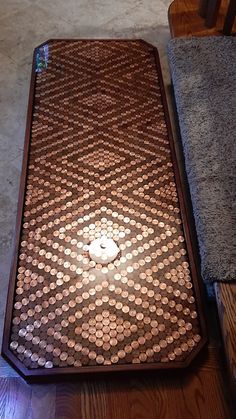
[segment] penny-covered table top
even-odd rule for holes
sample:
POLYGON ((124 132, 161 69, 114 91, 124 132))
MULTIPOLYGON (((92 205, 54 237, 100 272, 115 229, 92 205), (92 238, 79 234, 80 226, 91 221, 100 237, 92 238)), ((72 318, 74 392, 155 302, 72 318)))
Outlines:
POLYGON ((203 326, 199 309, 201 305, 191 244, 187 236, 188 228, 186 215, 184 228, 182 218, 184 208, 176 166, 157 53, 152 46, 141 41, 98 41, 56 40, 44 44, 35 50, 22 182, 25 187, 24 200, 22 189, 18 215, 17 250, 13 264, 4 337, 5 355, 25 376, 136 368, 173 368, 186 365, 193 358, 205 341, 203 326), (94 259, 91 249, 102 238, 106 240, 99 252, 106 252, 106 246, 112 251, 114 244, 114 255, 108 260, 94 259))

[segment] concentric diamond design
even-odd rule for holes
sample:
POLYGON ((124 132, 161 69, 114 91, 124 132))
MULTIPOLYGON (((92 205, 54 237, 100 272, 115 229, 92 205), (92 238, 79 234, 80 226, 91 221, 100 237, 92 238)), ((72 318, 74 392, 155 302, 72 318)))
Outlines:
POLYGON ((120 163, 125 160, 125 157, 119 155, 109 151, 103 148, 100 149, 95 151, 87 154, 87 155, 82 158, 77 159, 82 161, 82 163, 86 164, 90 167, 91 166, 102 171, 115 165, 120 163))
POLYGON ((153 47, 140 41, 49 41, 48 46, 48 61, 45 69, 37 73, 27 178, 11 331, 10 350, 29 369, 95 366, 119 364, 166 363, 184 362, 202 339, 193 284, 184 235, 161 92, 153 47), (88 249, 90 242, 104 234, 115 241, 120 251, 116 259, 107 265, 101 265, 90 259, 88 249))

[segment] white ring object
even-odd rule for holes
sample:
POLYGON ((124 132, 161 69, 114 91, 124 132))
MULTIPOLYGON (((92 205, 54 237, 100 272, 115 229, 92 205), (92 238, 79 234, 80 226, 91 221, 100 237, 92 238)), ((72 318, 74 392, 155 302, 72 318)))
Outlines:
POLYGON ((113 261, 117 256, 119 252, 119 249, 113 239, 108 239, 105 235, 100 238, 96 239, 92 241, 89 247, 89 254, 92 260, 96 262, 96 263, 107 264, 113 261))

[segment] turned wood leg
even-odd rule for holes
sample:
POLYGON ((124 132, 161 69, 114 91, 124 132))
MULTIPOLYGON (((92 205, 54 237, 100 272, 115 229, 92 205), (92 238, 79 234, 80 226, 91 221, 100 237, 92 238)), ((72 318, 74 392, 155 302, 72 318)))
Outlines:
POLYGON ((230 35, 232 30, 236 13, 236 0, 230 0, 229 6, 227 12, 224 24, 223 31, 224 35, 230 35))
POLYGON ((199 15, 204 18, 206 18, 207 11, 208 7, 209 0, 200 0, 199 5, 199 15))
POLYGON ((221 4, 221 0, 208 0, 208 3, 206 13, 206 20, 205 22, 207 27, 210 28, 215 26, 217 20, 219 9, 221 4))

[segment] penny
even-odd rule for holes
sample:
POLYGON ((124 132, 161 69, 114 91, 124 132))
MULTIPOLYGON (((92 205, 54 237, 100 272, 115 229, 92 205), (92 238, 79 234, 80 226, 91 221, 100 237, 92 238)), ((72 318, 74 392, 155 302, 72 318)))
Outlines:
POLYGON ((96 333, 95 332, 97 338, 101 338, 103 335, 103 331, 101 330, 97 330, 96 333))
POLYGON ((110 341, 110 345, 112 346, 116 346, 118 342, 116 338, 111 338, 110 341))
POLYGON ((18 342, 14 341, 10 343, 10 348, 14 350, 16 350, 18 346, 18 342))
POLYGON ((32 354, 32 351, 28 349, 27 348, 24 352, 24 356, 27 358, 31 358, 32 354))
POLYGON ((37 345, 39 344, 40 340, 39 336, 34 336, 32 339, 32 344, 37 345))
POLYGON ((90 351, 88 355, 89 359, 94 360, 96 359, 96 355, 97 356, 95 351, 91 351, 91 353, 90 351))
POLYGON ((103 344, 103 348, 105 351, 109 351, 111 346, 110 343, 106 342, 103 344))
POLYGON ((129 313, 131 317, 135 317, 136 315, 136 310, 132 309, 132 311, 131 309, 129 313))
POLYGON ((142 320, 144 316, 143 313, 140 312, 136 314, 136 316, 137 320, 141 321, 142 320))
POLYGON ((133 349, 137 349, 139 347, 139 343, 137 341, 133 341, 131 344, 131 346, 133 349))
POLYGON ((181 350, 184 352, 188 351, 188 344, 186 343, 182 343, 181 346, 181 350))
POLYGON ((69 356, 67 359, 67 364, 69 365, 73 365, 75 362, 75 360, 73 356, 69 356))
POLYGON ((146 339, 142 336, 141 335, 138 339, 138 343, 141 345, 144 345, 146 341, 146 339))
POLYGON ((53 363, 51 361, 47 361, 45 364, 45 368, 53 368, 53 363))
MULTIPOLYGON (((33 353, 31 356, 31 360, 34 362, 37 362, 39 358, 38 354, 37 353, 33 353)), ((19 350, 19 347, 18 348, 19 350)))
POLYGON ((81 353, 85 356, 87 356, 89 353, 89 349, 87 347, 83 347, 81 350, 81 353))
POLYGON ((60 348, 56 348, 53 350, 53 354, 55 357, 59 357, 61 353, 61 352, 60 348))
POLYGON ((84 330, 88 330, 89 328, 89 324, 87 323, 83 323, 82 326, 83 331, 84 330))
POLYGON ((121 325, 118 325, 116 329, 118 333, 122 333, 124 329, 125 328, 121 325))
POLYGON ((104 357, 102 355, 98 355, 96 358, 96 362, 99 364, 102 364, 104 361, 104 357))
POLYGON ((60 356, 61 361, 65 361, 67 359, 68 355, 66 352, 62 352, 60 356))
POLYGON ((97 322, 101 322, 103 320, 103 316, 101 314, 97 314, 95 317, 95 319, 97 322))
POLYGON ((136 324, 132 324, 130 327, 131 332, 134 333, 137 331, 137 325, 136 324))
POLYGON ((114 330, 110 330, 109 335, 114 338, 115 337, 117 336, 117 332, 114 328, 114 330))
POLYGON ((136 298, 135 301, 136 306, 137 305, 141 305, 142 303, 142 299, 140 298, 136 298))
POLYGON ((108 326, 104 326, 102 329, 103 333, 107 334, 108 333, 110 332, 110 327, 108 326))
POLYGON ((141 362, 145 362, 147 358, 147 357, 146 353, 141 353, 139 356, 139 358, 141 362))
POLYGON ((191 349, 194 345, 195 347, 195 343, 193 339, 189 339, 187 342, 188 345, 191 349))
POLYGON ((112 363, 117 363, 119 361, 119 357, 116 355, 112 355, 111 360, 112 363))
POLYGON ((146 353, 147 357, 152 357, 154 353, 153 349, 149 348, 146 350, 146 353))
POLYGON ((167 341, 165 340, 161 340, 159 343, 159 344, 161 348, 165 348, 167 345, 167 341))
POLYGON ((110 335, 108 334, 103 334, 103 338, 102 336, 103 342, 107 342, 105 343, 110 342, 110 335))
POLYGON ((68 320, 65 319, 61 321, 61 326, 65 328, 69 325, 69 324, 68 320))
POLYGON ((73 339, 69 339, 67 343, 67 345, 69 348, 73 348, 75 345, 75 341, 73 339))
POLYGON ((169 360, 173 361, 176 357, 175 355, 176 354, 172 352, 169 354, 168 355, 169 360))
POLYGON ((116 337, 116 338, 118 342, 122 342, 124 339, 125 335, 122 333, 118 333, 116 337))
POLYGON ((38 365, 42 367, 43 366, 44 366, 46 362, 45 358, 41 357, 38 359, 38 365))

